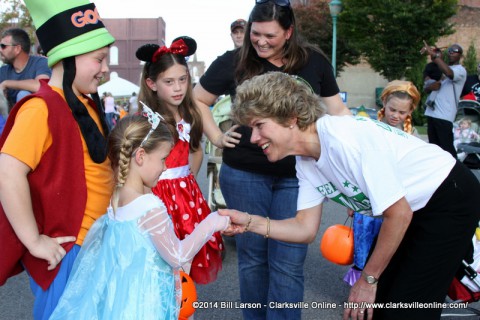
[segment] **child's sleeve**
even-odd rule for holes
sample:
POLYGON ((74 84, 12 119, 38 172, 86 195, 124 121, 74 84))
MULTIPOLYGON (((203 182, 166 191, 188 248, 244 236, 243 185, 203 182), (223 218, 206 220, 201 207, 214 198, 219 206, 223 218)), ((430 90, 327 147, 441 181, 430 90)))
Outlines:
POLYGON ((229 217, 221 216, 216 212, 211 213, 195 228, 193 232, 182 240, 178 239, 175 233, 172 222, 165 207, 153 209, 140 219, 139 218, 138 224, 141 229, 148 234, 153 244, 161 256, 168 264, 174 268, 179 268, 192 259, 206 242, 210 240, 213 234, 218 231, 222 231, 226 229, 230 222, 229 217))

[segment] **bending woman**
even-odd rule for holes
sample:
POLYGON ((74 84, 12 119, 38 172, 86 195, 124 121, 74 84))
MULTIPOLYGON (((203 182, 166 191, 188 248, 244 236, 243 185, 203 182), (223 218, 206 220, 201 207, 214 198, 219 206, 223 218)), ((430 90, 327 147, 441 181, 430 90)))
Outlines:
POLYGON ((255 77, 238 87, 233 112, 234 121, 252 128, 251 142, 262 148, 269 161, 275 162, 291 155, 296 155, 296 166, 299 182, 298 213, 293 219, 277 220, 234 210, 222 210, 220 214, 229 215, 236 226, 229 234, 243 233, 247 230, 277 240, 299 243, 308 243, 314 240, 319 228, 322 212, 322 203, 327 198, 365 215, 382 216, 383 221, 375 248, 360 277, 351 290, 347 301, 359 303, 358 308, 344 310, 344 319, 361 318, 367 313, 370 320, 374 312, 375 319, 439 319, 442 307, 434 304, 444 302, 448 288, 467 251, 480 216, 477 200, 480 189, 480 183, 467 168, 442 149, 388 125, 362 117, 325 115, 325 110, 318 97, 306 86, 286 74, 275 72, 255 77), (373 309, 361 302, 429 303, 428 308, 373 309))

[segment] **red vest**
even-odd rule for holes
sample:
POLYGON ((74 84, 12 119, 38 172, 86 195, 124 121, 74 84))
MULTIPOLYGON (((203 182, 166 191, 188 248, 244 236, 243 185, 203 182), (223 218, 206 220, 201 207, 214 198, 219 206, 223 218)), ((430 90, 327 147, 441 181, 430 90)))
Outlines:
MULTIPOLYGON (((48 110, 48 126, 52 136, 52 144, 42 157, 39 164, 35 170, 30 172, 27 177, 29 183, 34 214, 40 234, 44 234, 51 237, 66 236, 77 236, 79 232, 85 211, 87 194, 82 142, 80 129, 63 97, 49 87, 46 80, 42 80, 40 90, 35 94, 26 97, 16 104, 11 111, 0 140, 0 150, 3 146, 15 122, 15 116, 25 102, 34 97, 42 98, 46 102, 48 110)), ((2 206, 0 204, 0 254, 1 258, 0 269, 0 285, 4 284, 8 278, 21 272, 23 268, 27 269, 31 277, 46 291, 58 272, 60 264, 53 270, 47 271, 48 261, 33 257, 18 239, 6 217, 2 206)), ((62 244, 67 252, 73 247, 74 243, 62 244)), ((94 106, 93 101, 88 102, 94 106)))

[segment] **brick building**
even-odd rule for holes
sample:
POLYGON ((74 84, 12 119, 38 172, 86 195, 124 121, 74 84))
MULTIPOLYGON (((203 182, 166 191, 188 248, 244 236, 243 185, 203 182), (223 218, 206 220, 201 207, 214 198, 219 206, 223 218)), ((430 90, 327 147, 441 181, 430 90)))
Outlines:
POLYGON ((453 24, 456 32, 451 35, 440 39, 437 44, 438 47, 444 47, 454 43, 460 44, 464 48, 465 52, 473 41, 477 54, 477 59, 480 60, 480 1, 476 0, 460 0, 458 13, 450 19, 453 24))
MULTIPOLYGON (((116 40, 110 49, 109 67, 111 72, 117 72, 120 77, 138 85, 140 81, 140 75, 144 64, 138 60, 135 55, 136 51, 140 46, 148 43, 165 44, 165 22, 160 16, 159 18, 113 19, 103 19, 104 24, 116 40)), ((189 58, 188 65, 194 82, 196 82, 205 71, 205 63, 197 60, 196 55, 189 58)))
POLYGON ((160 16, 159 18, 131 19, 103 19, 104 24, 111 34, 115 37, 116 41, 110 48, 109 67, 111 72, 117 72, 120 77, 138 85, 143 64, 136 58, 135 53, 140 46, 147 43, 165 44, 165 22, 160 16))

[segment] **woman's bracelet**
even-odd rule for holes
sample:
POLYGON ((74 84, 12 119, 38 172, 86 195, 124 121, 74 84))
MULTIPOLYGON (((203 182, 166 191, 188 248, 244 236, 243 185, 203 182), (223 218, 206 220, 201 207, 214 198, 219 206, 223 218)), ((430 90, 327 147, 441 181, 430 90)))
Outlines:
POLYGON ((248 215, 248 221, 246 225, 245 226, 244 232, 247 232, 250 225, 252 221, 252 217, 248 212, 244 212, 248 215))
POLYGON ((267 232, 264 237, 265 238, 269 238, 270 230, 270 218, 268 217, 266 217, 267 221, 267 232))

